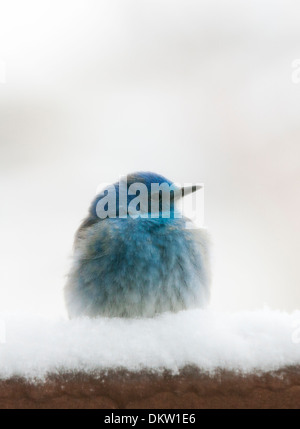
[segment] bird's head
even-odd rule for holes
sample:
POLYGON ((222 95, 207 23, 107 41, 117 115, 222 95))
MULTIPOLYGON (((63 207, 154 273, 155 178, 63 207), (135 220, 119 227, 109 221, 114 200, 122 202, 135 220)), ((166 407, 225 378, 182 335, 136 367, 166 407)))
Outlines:
POLYGON ((185 196, 197 190, 202 186, 193 186, 181 187, 164 177, 158 174, 150 172, 136 172, 123 177, 116 183, 104 188, 95 198, 90 208, 90 214, 101 219, 108 217, 114 217, 125 218, 129 216, 133 218, 174 218, 177 212, 175 203, 185 196))

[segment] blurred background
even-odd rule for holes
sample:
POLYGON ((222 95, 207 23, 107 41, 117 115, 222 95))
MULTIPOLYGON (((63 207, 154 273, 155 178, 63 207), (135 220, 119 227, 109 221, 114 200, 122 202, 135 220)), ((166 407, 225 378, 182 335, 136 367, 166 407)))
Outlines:
POLYGON ((85 215, 99 183, 117 181, 120 175, 139 170, 154 171, 178 182, 203 182, 205 186, 205 225, 211 233, 213 263, 212 308, 227 311, 268 307, 290 311, 300 307, 299 268, 300 216, 300 84, 295 76, 294 61, 300 58, 300 3, 296 0, 253 0, 249 2, 230 0, 85 0, 19 1, 11 0, 1 2, 0 40, 0 311, 66 316, 62 291, 69 266, 74 232, 85 215))

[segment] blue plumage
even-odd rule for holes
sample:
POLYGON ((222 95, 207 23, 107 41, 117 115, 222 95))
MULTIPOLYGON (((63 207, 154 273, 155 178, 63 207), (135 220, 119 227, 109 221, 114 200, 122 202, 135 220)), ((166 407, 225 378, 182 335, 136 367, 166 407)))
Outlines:
MULTIPOLYGON (((65 298, 68 311, 70 317, 86 316, 149 317, 165 311, 177 311, 188 308, 204 306, 209 297, 209 267, 207 238, 204 230, 186 228, 186 217, 176 218, 174 215, 176 204, 171 198, 171 217, 162 218, 160 205, 160 216, 156 218, 131 218, 119 218, 118 213, 115 218, 98 219, 96 207, 99 200, 106 194, 101 192, 92 202, 89 213, 77 232, 74 245, 73 263, 65 289, 65 298)), ((145 184, 150 193, 151 183, 162 183, 173 184, 169 180, 153 173, 135 173, 127 177, 127 187, 136 182, 145 184)), ((118 184, 116 184, 117 194, 117 208, 119 200, 118 184)), ((128 196, 128 205, 132 200, 133 196, 128 196)))

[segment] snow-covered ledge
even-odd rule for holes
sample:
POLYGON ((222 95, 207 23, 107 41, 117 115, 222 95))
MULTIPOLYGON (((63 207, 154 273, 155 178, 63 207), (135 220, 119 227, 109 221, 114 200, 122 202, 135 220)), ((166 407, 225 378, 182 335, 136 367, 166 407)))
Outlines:
POLYGON ((173 314, 164 314, 152 319, 124 319, 110 318, 68 320, 8 315, 1 315, 0 358, 0 407, 34 407, 51 408, 68 407, 123 408, 128 407, 179 408, 224 407, 269 407, 300 406, 300 311, 289 313, 265 310, 228 313, 206 310, 191 310, 173 314))

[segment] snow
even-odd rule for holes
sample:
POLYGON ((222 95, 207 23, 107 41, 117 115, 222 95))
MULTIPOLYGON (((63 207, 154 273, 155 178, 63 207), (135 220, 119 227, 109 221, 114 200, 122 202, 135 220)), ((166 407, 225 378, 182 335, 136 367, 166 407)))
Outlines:
POLYGON ((31 379, 43 379, 49 373, 56 373, 77 371, 94 372, 103 370, 125 368, 132 371, 144 369, 158 371, 166 369, 175 373, 187 365, 194 365, 207 372, 212 372, 219 368, 223 368, 242 372, 274 370, 284 366, 300 364, 300 311, 289 313, 271 310, 266 308, 261 310, 230 313, 207 310, 196 310, 182 311, 175 314, 167 313, 151 319, 131 319, 109 318, 68 320, 63 318, 53 319, 40 316, 1 315, 0 352, 0 378, 4 379, 13 376, 21 376, 31 379))

